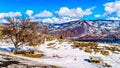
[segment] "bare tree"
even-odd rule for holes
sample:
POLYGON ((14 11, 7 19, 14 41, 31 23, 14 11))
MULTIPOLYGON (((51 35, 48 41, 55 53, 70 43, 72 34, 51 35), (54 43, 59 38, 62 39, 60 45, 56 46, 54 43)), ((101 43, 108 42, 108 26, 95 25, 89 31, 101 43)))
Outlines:
POLYGON ((41 34, 36 31, 37 25, 31 25, 35 23, 36 22, 31 22, 30 19, 15 18, 12 18, 7 21, 9 21, 9 25, 5 26, 2 30, 2 35, 4 39, 10 39, 11 42, 12 40, 13 45, 14 43, 15 48, 14 52, 17 53, 18 47, 24 44, 25 45, 33 45, 31 46, 37 45, 41 43, 41 38, 40 40, 41 34))

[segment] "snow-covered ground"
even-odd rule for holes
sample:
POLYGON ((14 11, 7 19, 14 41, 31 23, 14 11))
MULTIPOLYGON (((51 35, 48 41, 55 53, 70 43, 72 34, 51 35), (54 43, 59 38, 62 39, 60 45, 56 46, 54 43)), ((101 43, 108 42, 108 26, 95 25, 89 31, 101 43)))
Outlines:
MULTIPOLYGON (((105 62, 111 65, 112 67, 110 68, 120 68, 120 54, 112 54, 112 53, 108 56, 107 57, 102 55, 98 53, 96 54, 92 53, 92 54, 84 52, 83 50, 79 50, 79 48, 72 49, 74 48, 70 45, 74 45, 72 43, 64 42, 61 43, 56 40, 52 40, 54 41, 44 42, 46 43, 42 44, 39 46, 34 47, 34 48, 40 50, 41 52, 42 50, 45 55, 45 57, 37 59, 33 58, 35 59, 31 59, 30 57, 30 59, 39 62, 37 63, 52 65, 59 66, 63 68, 104 68, 104 67, 99 65, 87 62, 86 59, 89 59, 89 56, 96 56, 101 57, 104 61, 105 62), (56 43, 52 46, 48 46, 49 43, 56 43)), ((6 52, 13 51, 11 50, 15 47, 12 44, 8 43, 6 43, 0 42, 0 50, 3 51, 8 51, 6 52)), ((109 45, 107 44, 101 44, 100 42, 99 46, 100 46, 109 45)), ((24 46, 24 49, 29 48, 27 45, 25 48, 24 46)))

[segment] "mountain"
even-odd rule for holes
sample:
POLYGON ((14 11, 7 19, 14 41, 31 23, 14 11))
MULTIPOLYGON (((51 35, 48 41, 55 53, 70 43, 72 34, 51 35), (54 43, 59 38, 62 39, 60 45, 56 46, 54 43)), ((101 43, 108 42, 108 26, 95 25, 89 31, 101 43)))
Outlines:
MULTIPOLYGON (((48 23, 38 22, 34 22, 29 26, 38 28, 36 30, 36 31, 41 32, 44 34, 48 34, 58 38, 65 38, 75 40, 88 40, 103 39, 110 39, 111 36, 114 39, 120 39, 120 20, 75 20, 77 21, 72 21, 64 23, 59 24, 53 23, 48 23)), ((7 24, 0 24, 3 25, 9 25, 7 24)))
POLYGON ((111 36, 115 38, 116 39, 120 39, 120 20, 76 20, 78 21, 73 21, 60 24, 47 24, 49 30, 51 35, 55 36, 56 37, 61 37, 71 39, 80 40, 84 40, 99 39, 106 39, 110 37, 108 36, 111 36))

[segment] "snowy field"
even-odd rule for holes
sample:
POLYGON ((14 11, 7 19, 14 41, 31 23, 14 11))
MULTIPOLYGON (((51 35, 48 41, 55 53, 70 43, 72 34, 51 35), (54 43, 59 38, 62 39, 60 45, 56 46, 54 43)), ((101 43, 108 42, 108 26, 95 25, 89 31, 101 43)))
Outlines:
MULTIPOLYGON (((41 64, 45 64, 59 66, 63 68, 107 68, 100 65, 87 62, 85 59, 89 59, 89 56, 95 56, 100 57, 104 60, 103 61, 111 65, 112 67, 110 68, 120 68, 120 54, 116 54, 110 53, 109 57, 108 55, 107 57, 102 55, 98 53, 96 54, 92 53, 92 54, 84 52, 83 50, 79 50, 79 48, 75 48, 73 49, 72 45, 73 45, 72 43, 64 42, 61 43, 56 40, 52 40, 54 41, 44 42, 46 43, 39 45, 41 46, 31 47, 27 46, 23 47, 20 48, 26 49, 33 48, 38 50, 43 51, 43 52, 45 56, 41 58, 37 59, 39 58, 28 58, 31 60, 36 61, 41 64), (50 46, 47 45, 50 43, 55 43, 54 45, 50 46)), ((0 42, 0 49, 1 53, 2 51, 6 52, 10 52, 14 50, 14 48, 13 44, 9 43, 6 43, 0 42)), ((108 46, 110 45, 106 44, 99 43, 99 46, 109 45, 108 46)))

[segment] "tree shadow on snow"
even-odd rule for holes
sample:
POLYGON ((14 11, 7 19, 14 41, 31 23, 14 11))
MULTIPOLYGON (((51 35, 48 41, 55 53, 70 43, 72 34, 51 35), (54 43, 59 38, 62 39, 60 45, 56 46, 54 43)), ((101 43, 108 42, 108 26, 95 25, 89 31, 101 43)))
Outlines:
POLYGON ((13 64, 19 64, 19 62, 15 61, 0 61, 1 62, 0 67, 1 68, 2 67, 6 67, 13 64))

